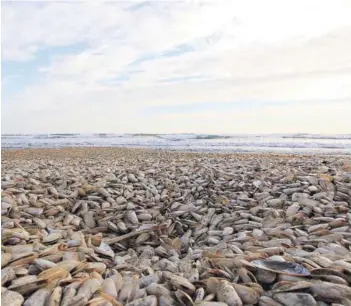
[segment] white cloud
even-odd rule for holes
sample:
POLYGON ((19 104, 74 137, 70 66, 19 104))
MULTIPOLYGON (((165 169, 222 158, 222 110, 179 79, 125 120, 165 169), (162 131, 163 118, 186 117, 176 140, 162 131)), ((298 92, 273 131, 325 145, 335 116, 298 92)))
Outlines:
POLYGON ((159 125, 165 128, 169 128, 171 132, 189 132, 187 127, 192 126, 190 132, 205 133, 300 133, 306 132, 306 126, 305 122, 309 122, 308 128, 308 132, 313 133, 330 133, 331 130, 339 131, 339 133, 344 133, 350 131, 349 115, 351 112, 351 103, 348 101, 336 101, 331 109, 329 103, 313 103, 307 104, 302 102, 277 106, 265 106, 254 109, 243 110, 239 112, 235 111, 221 112, 214 110, 196 114, 171 114, 160 116, 158 119, 159 125))
POLYGON ((351 123, 343 119, 332 125, 321 125, 328 114, 340 113, 341 119, 350 110, 351 98, 351 1, 314 0, 304 1, 259 0, 239 1, 225 0, 221 1, 197 1, 169 2, 155 1, 136 10, 129 10, 135 2, 109 2, 35 3, 31 2, 3 3, 2 12, 2 49, 3 61, 29 61, 37 56, 37 51, 80 43, 86 44, 86 49, 80 53, 55 56, 50 64, 37 68, 45 77, 43 83, 32 85, 6 98, 2 106, 4 132, 87 131, 136 132, 147 129, 154 132, 187 131, 223 132, 232 129, 250 132, 266 130, 271 132, 280 131, 284 122, 293 122, 292 114, 297 115, 302 106, 309 112, 308 120, 300 120, 299 126, 289 124, 291 132, 300 131, 311 132, 323 128, 325 132, 351 132, 351 123), (232 119, 231 114, 210 114, 162 116, 143 114, 145 107, 152 105, 183 105, 190 103, 252 101, 262 101, 263 108, 241 112, 232 119), (194 51, 171 57, 156 56, 183 44, 191 45, 194 51), (267 101, 282 101, 306 101, 272 110, 267 101), (331 101, 318 108, 310 102, 318 99, 331 101), (131 67, 127 65, 150 54, 154 56, 131 67), (350 98, 335 107, 333 100, 350 98), (113 84, 114 79, 129 76, 125 81, 113 84), (161 82, 172 78, 185 80, 171 83, 161 82), (192 80, 186 77, 204 77, 192 80), (263 114, 273 119, 264 119, 263 114), (137 73, 129 74, 134 69, 137 73))

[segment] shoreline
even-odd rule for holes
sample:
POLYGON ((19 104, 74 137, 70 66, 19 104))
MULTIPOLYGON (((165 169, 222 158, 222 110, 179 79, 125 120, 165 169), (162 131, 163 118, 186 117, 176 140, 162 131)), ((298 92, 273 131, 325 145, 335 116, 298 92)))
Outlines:
POLYGON ((206 157, 211 158, 215 157, 222 158, 251 158, 255 157, 264 158, 327 158, 331 157, 336 158, 342 158, 351 159, 351 154, 310 153, 290 152, 213 152, 205 151, 201 152, 197 151, 181 151, 162 149, 141 148, 123 147, 83 147, 78 147, 43 148, 1 148, 1 160, 25 159, 46 158, 71 158, 112 157, 132 157, 136 155, 164 156, 175 157, 206 157))

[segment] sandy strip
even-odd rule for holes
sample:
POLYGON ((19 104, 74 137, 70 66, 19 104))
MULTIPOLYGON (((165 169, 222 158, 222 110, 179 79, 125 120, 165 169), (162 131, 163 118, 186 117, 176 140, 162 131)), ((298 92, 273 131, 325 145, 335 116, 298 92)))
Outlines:
MULTIPOLYGON (((214 158, 226 158, 245 159, 243 160, 259 158, 289 159, 293 158, 306 159, 319 157, 329 159, 330 157, 337 158, 341 156, 299 154, 293 154, 261 153, 222 153, 190 152, 179 152, 163 150, 141 149, 132 148, 90 147, 70 147, 68 148, 49 148, 21 149, 1 150, 1 158, 3 161, 8 160, 22 160, 60 158, 125 158, 141 158, 145 157, 170 158, 199 158, 203 157, 214 158)), ((342 159, 351 159, 351 157, 343 156, 342 159)))

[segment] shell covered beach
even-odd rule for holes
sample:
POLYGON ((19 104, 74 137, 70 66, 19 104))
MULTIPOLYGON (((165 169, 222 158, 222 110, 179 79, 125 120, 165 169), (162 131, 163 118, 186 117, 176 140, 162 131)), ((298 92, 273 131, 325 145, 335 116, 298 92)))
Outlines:
POLYGON ((1 197, 2 230, 1 261, 2 305, 7 306, 173 306, 226 306, 245 305, 278 306, 351 305, 351 159, 346 156, 321 156, 254 154, 224 154, 188 153, 116 148, 68 148, 60 149, 2 150, 1 197))

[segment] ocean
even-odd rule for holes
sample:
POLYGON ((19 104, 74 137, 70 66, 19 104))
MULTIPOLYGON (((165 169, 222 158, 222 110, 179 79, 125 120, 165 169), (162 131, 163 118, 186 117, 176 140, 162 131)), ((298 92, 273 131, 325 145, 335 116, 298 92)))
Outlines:
POLYGON ((257 152, 323 154, 351 154, 351 134, 335 135, 301 134, 259 134, 255 135, 241 134, 223 135, 219 134, 215 135, 203 134, 111 134, 107 133, 93 134, 75 134, 70 134, 3 134, 1 141, 2 149, 35 148, 85 147, 122 147, 159 149, 177 151, 210 152, 257 152))

